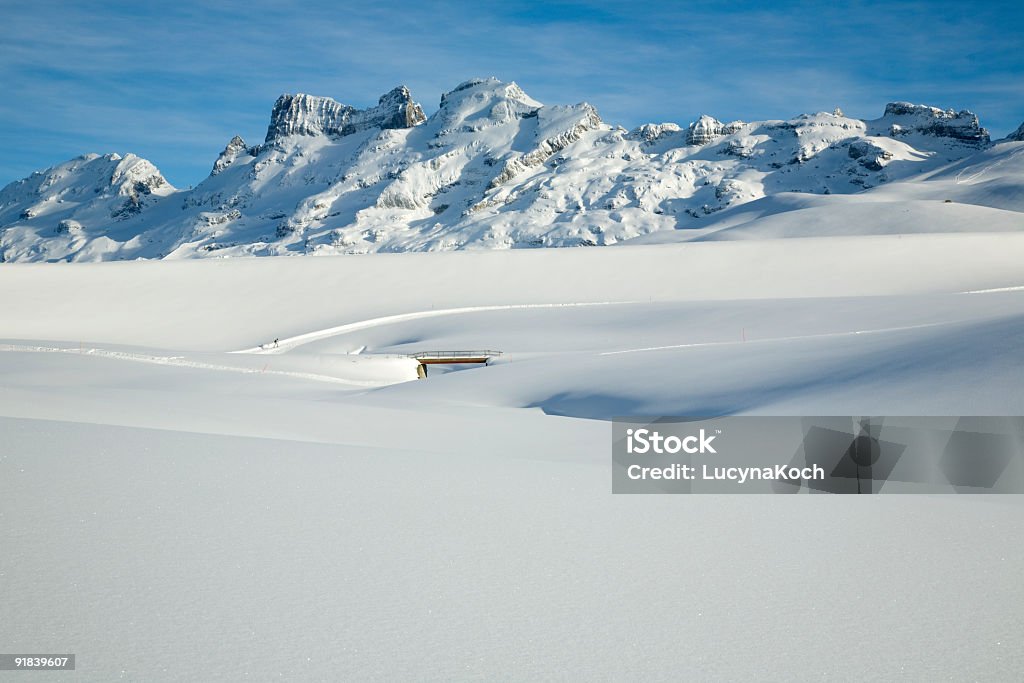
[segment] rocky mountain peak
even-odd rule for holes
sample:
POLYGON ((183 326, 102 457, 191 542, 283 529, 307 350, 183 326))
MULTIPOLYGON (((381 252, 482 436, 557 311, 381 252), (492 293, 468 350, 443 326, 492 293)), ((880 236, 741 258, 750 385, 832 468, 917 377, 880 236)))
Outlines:
POLYGON ((408 88, 404 85, 397 87, 380 97, 377 108, 385 117, 380 128, 406 128, 416 126, 425 121, 426 117, 420 105, 414 101, 408 88), (393 112, 390 120, 386 118, 387 112, 393 112))
POLYGON ((643 124, 632 130, 626 135, 629 139, 641 141, 646 144, 652 144, 668 136, 678 135, 682 130, 678 124, 670 123, 653 124, 653 123, 643 124))
POLYGON ((1022 123, 1020 127, 1014 132, 1007 136, 1007 139, 1013 141, 1019 141, 1024 142, 1024 123, 1022 123))
POLYGON ((469 79, 441 97, 439 110, 436 115, 444 128, 452 128, 467 122, 470 129, 474 129, 495 123, 502 123, 533 116, 543 105, 529 96, 514 82, 505 83, 493 77, 469 79))
POLYGON ((984 144, 989 143, 989 132, 980 126, 978 116, 967 110, 956 111, 952 109, 945 110, 925 105, 917 105, 907 102, 893 102, 886 105, 882 121, 889 125, 887 133, 895 138, 910 133, 917 133, 949 138, 967 143, 984 144))
POLYGON ((513 81, 506 83, 494 77, 472 78, 461 83, 453 89, 441 96, 440 104, 441 108, 450 107, 468 97, 485 98, 495 98, 513 100, 535 108, 542 106, 540 102, 535 100, 525 93, 520 86, 513 81))
POLYGON ((266 138, 267 143, 291 135, 315 136, 319 135, 342 136, 370 128, 390 129, 411 127, 423 122, 426 118, 420 106, 412 100, 409 90, 402 85, 381 96, 378 106, 362 110, 339 102, 331 98, 302 94, 285 94, 278 98, 273 108, 266 138))
POLYGON ((82 217, 86 222, 107 228, 112 222, 131 218, 176 191, 152 163, 133 154, 120 155, 115 153, 105 155, 87 154, 31 175, 0 190, 0 225, 16 221, 48 234, 78 234, 82 217))
POLYGON ((215 162, 212 170, 211 175, 217 175, 230 165, 240 153, 244 152, 247 148, 244 140, 236 134, 228 143, 215 162))
POLYGON ((723 136, 737 132, 742 125, 742 121, 725 124, 708 115, 701 115, 698 120, 690 124, 687 133, 687 144, 694 145, 705 145, 723 136))

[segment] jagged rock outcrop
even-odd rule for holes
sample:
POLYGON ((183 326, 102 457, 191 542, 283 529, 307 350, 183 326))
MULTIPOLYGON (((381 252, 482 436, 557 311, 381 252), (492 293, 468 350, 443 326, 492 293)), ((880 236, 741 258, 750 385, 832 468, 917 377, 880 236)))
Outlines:
POLYGON ((689 125, 686 138, 687 144, 701 146, 714 141, 722 137, 739 131, 744 124, 738 121, 725 124, 708 115, 702 115, 699 119, 689 125))
POLYGON ((859 163, 866 168, 873 171, 881 171, 888 162, 895 156, 887 150, 870 141, 862 140, 850 144, 848 150, 848 156, 852 159, 858 160, 859 163))
POLYGON ((1007 139, 1013 141, 1020 141, 1024 142, 1024 123, 1022 123, 1020 127, 1014 132, 1007 136, 1007 139))
POLYGON ((246 143, 241 137, 236 135, 231 139, 214 164, 211 175, 217 175, 234 162, 239 155, 247 150, 246 143))
POLYGON ((147 206, 155 203, 155 199, 166 195, 171 188, 158 169, 148 161, 131 154, 122 159, 118 154, 109 155, 109 160, 117 162, 110 177, 110 186, 116 189, 118 196, 125 198, 124 202, 110 211, 110 216, 115 219, 123 220, 139 213, 147 206))
POLYGON ((673 136, 679 134, 682 130, 678 124, 672 123, 664 123, 660 124, 644 124, 634 129, 627 134, 627 139, 637 140, 649 145, 654 143, 668 136, 673 136))
POLYGON ((952 109, 945 110, 925 105, 917 105, 906 102, 887 103, 883 117, 890 125, 889 134, 895 136, 903 135, 912 132, 950 138, 964 142, 986 145, 989 141, 989 132, 980 126, 978 116, 967 110, 956 111, 952 109))
POLYGON ((285 94, 278 99, 273 108, 266 138, 267 143, 292 135, 314 136, 319 135, 342 136, 370 128, 390 129, 411 127, 422 123, 426 118, 419 104, 414 102, 408 89, 404 86, 400 86, 380 97, 378 106, 363 110, 338 102, 331 98, 300 94, 285 94))
POLYGON ((64 219, 59 221, 55 233, 58 234, 80 235, 83 231, 83 227, 81 223, 72 219, 64 219))

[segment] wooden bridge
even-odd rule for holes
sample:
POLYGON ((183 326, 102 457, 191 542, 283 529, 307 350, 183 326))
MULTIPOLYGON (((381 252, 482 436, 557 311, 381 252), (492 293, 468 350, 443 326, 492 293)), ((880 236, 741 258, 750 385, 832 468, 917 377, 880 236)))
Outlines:
POLYGON ((416 359, 419 363, 418 374, 420 378, 427 378, 427 365, 442 364, 487 364, 494 358, 502 355, 502 351, 486 350, 462 350, 460 351, 426 351, 409 354, 409 357, 416 359))

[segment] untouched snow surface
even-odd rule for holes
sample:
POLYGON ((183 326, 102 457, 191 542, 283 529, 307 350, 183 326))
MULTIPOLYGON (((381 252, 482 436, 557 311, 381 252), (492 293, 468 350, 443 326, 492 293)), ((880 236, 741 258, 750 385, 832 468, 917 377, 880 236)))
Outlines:
POLYGON ((778 240, 710 241, 610 249, 466 252, 301 259, 241 259, 0 266, 0 605, 0 641, 8 652, 76 652, 75 674, 36 674, 40 680, 571 680, 802 679, 1014 680, 1023 669, 1024 513, 1020 497, 612 496, 609 417, 618 414, 1024 414, 1024 234, 980 232, 917 235, 851 235, 778 240), (462 370, 438 367, 417 381, 411 351, 492 348, 505 352, 493 366, 462 370))

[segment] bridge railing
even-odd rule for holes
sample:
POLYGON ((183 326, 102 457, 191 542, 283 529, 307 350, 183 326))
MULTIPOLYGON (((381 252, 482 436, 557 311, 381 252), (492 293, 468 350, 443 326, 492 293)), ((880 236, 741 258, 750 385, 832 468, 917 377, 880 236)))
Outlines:
POLYGON ((409 357, 419 359, 428 359, 451 358, 455 359, 464 358, 490 358, 503 355, 501 351, 489 350, 459 350, 457 351, 426 351, 409 354, 409 357))

